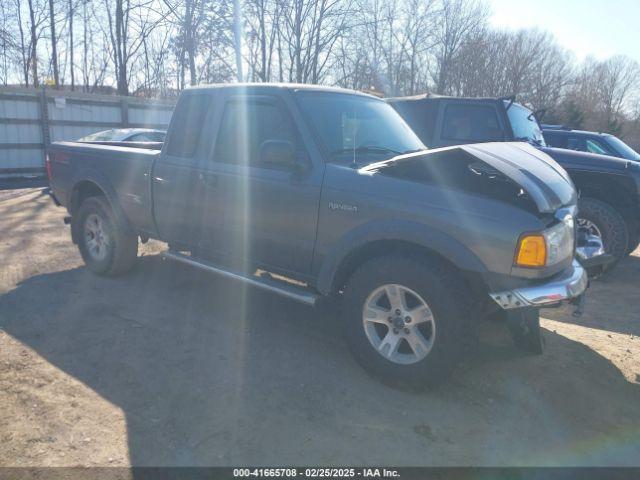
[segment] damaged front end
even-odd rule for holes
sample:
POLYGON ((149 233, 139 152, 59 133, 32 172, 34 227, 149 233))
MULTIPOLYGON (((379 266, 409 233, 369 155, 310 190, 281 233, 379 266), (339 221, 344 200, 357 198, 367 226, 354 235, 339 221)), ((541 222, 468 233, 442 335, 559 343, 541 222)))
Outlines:
POLYGON ((561 207, 575 204, 577 200, 576 192, 571 180, 563 169, 549 157, 531 146, 521 143, 488 143, 449 147, 399 156, 385 161, 368 165, 363 171, 374 171, 398 178, 429 184, 434 184, 507 203, 535 214, 552 214, 561 207))
POLYGON ((580 261, 596 262, 603 252, 588 238, 576 237, 575 219, 577 199, 576 190, 566 171, 547 155, 525 143, 488 143, 451 147, 402 156, 367 167, 383 174, 412 181, 437 185, 508 204, 532 214, 538 219, 542 228, 533 232, 522 231, 514 251, 503 253, 513 256, 511 274, 514 278, 527 279, 524 284, 515 282, 510 286, 489 291, 489 295, 500 308, 506 310, 548 307, 571 301, 577 302, 580 312, 581 298, 589 282, 580 261), (578 254, 574 259, 578 240, 578 254))
POLYGON ((590 279, 595 279, 602 275, 609 265, 615 261, 615 257, 605 252, 601 236, 591 234, 587 229, 578 228, 577 232, 576 251, 576 258, 588 273, 590 279))
MULTIPOLYGON (((551 226, 558 217, 557 212, 564 207, 577 205, 577 197, 575 188, 567 172, 546 154, 526 143, 489 143, 456 146, 396 157, 390 160, 366 167, 388 175, 409 180, 442 185, 509 204, 538 216, 551 226)), ((578 227, 575 232, 576 259, 587 269, 592 278, 597 277, 614 258, 605 253, 601 239, 578 227)))

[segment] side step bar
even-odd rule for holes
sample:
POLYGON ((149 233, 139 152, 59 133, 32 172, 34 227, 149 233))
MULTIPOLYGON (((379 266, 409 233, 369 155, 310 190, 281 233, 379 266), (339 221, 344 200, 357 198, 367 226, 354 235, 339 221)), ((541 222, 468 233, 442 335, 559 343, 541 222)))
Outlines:
POLYGON ((303 303, 313 306, 320 296, 305 289, 274 280, 268 276, 263 278, 248 274, 223 269, 207 261, 169 250, 161 253, 163 259, 169 259, 195 267, 208 272, 218 274, 236 280, 244 282, 248 284, 303 303))

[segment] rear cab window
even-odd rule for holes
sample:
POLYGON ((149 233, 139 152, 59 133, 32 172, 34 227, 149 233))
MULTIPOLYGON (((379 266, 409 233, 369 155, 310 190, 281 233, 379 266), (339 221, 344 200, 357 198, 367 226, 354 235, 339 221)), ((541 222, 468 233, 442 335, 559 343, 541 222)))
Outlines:
POLYGON ((482 142, 500 141, 504 140, 504 135, 499 120, 496 109, 491 105, 469 104, 450 104, 445 107, 444 112, 442 136, 443 139, 469 143, 482 142))

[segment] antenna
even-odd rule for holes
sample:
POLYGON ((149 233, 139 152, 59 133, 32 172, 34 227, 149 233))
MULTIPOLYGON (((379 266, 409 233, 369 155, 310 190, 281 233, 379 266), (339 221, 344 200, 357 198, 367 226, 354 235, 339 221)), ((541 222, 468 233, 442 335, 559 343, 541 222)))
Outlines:
POLYGON ((352 154, 353 152, 352 161, 352 165, 354 168, 357 166, 355 150, 356 150, 356 142, 357 128, 358 126, 356 120, 355 104, 354 103, 353 111, 354 127, 352 147, 352 154))

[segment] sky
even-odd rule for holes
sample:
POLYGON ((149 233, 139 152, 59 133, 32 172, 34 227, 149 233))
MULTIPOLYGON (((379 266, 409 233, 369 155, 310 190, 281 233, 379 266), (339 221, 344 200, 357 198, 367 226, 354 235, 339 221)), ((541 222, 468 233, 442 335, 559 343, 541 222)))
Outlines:
POLYGON ((488 0, 492 11, 491 23, 498 28, 513 29, 536 27, 553 33, 560 45, 572 51, 580 61, 590 54, 601 60, 617 54, 624 54, 640 62, 640 0, 488 0))

